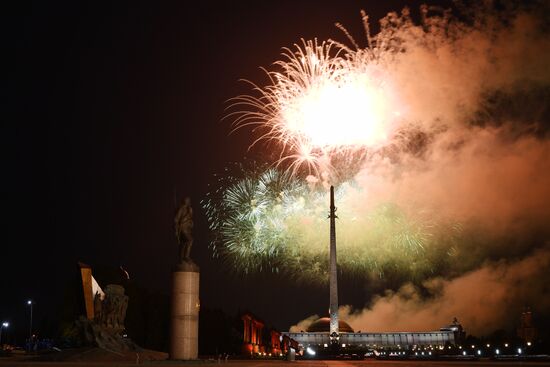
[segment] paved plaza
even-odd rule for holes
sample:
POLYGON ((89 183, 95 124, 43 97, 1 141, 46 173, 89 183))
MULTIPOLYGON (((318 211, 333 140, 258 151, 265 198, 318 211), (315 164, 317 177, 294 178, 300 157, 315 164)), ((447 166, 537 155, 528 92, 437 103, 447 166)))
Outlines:
MULTIPOLYGON (((266 360, 262 361, 258 360, 236 360, 218 364, 216 361, 176 362, 172 361, 152 362, 143 361, 140 365, 147 366, 194 367, 198 366, 213 367, 313 367, 372 367, 376 366, 387 367, 427 366, 430 367, 464 367, 519 366, 550 366, 550 362, 503 361, 480 360, 478 361, 386 361, 372 360, 368 359, 363 361, 297 361, 293 362, 266 360)), ((0 361, 0 366, 27 367, 73 367, 120 366, 135 366, 137 363, 125 362, 37 362, 17 361, 6 359, 0 361)))

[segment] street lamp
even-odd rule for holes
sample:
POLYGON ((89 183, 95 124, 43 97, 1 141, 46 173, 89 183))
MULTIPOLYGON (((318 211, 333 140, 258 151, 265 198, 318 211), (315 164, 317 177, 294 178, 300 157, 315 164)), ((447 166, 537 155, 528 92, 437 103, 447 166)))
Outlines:
POLYGON ((29 342, 33 341, 32 340, 32 331, 33 313, 33 306, 34 302, 32 300, 28 300, 26 304, 30 306, 30 317, 29 334, 29 342))
POLYGON ((3 322, 0 327, 0 349, 2 345, 1 340, 2 334, 2 330, 3 328, 7 328, 9 325, 9 323, 7 322, 3 322))

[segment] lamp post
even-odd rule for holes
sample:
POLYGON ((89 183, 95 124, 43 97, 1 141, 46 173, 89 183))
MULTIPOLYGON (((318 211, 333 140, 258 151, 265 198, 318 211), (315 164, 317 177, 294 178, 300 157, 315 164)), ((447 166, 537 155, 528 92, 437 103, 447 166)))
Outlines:
POLYGON ((3 328, 7 328, 9 325, 9 323, 7 322, 3 322, 0 327, 0 348, 2 348, 1 338, 2 336, 2 332, 3 328))
POLYGON ((28 300, 26 304, 30 306, 30 317, 29 334, 29 342, 33 341, 32 340, 32 331, 33 313, 33 304, 34 302, 32 300, 28 300))

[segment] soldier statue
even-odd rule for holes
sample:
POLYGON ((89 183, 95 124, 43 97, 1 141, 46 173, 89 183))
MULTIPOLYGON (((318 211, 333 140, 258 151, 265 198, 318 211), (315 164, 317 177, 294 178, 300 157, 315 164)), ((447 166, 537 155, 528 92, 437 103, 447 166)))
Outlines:
POLYGON ((179 264, 188 263, 192 263, 190 254, 193 243, 192 229, 193 227, 193 211, 191 205, 191 201, 189 197, 186 197, 183 201, 176 213, 174 220, 176 238, 179 245, 179 264))

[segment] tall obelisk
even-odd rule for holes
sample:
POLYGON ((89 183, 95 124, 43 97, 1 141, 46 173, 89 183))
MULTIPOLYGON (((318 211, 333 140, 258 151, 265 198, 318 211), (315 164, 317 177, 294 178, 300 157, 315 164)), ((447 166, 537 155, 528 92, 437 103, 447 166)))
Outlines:
POLYGON ((335 213, 336 209, 334 203, 334 187, 330 186, 330 212, 329 216, 330 220, 330 273, 329 277, 330 297, 330 306, 329 310, 330 316, 330 341, 334 344, 338 343, 339 335, 338 306, 338 296, 337 273, 336 242, 335 220, 337 217, 335 213))

